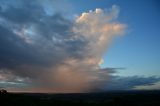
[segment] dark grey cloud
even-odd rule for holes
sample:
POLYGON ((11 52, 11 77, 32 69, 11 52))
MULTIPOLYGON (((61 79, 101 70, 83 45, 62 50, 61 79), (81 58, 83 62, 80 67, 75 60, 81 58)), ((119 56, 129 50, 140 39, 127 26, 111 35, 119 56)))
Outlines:
POLYGON ((71 30, 74 23, 61 14, 56 12, 52 15, 47 15, 45 8, 41 3, 41 1, 23 0, 24 1, 18 0, 13 0, 9 2, 4 0, 0 1, 0 2, 0 61, 0 68, 1 76, 4 75, 1 79, 3 83, 0 84, 2 86, 10 85, 9 84, 17 86, 19 82, 17 82, 17 77, 23 79, 21 83, 25 84, 26 83, 30 83, 29 87, 37 84, 40 79, 44 79, 39 82, 44 82, 42 85, 47 82, 52 83, 56 83, 48 81, 53 77, 47 78, 48 74, 51 74, 52 71, 57 70, 57 66, 65 64, 67 63, 63 62, 71 58, 76 58, 80 59, 85 58, 81 52, 84 48, 87 42, 82 38, 84 37, 79 38, 75 38, 75 34, 71 30), (25 80, 27 79, 32 81, 25 80))
POLYGON ((64 17, 60 13, 56 13, 51 16, 49 16, 45 13, 44 8, 38 1, 27 0, 23 0, 23 2, 20 0, 14 0, 10 2, 2 0, 1 2, 0 17, 1 22, 0 23, 0 54, 1 52, 0 59, 0 68, 3 69, 8 69, 14 73, 25 77, 28 77, 37 75, 37 72, 30 72, 30 70, 33 71, 37 71, 36 68, 39 71, 43 70, 53 65, 59 64, 65 60, 65 58, 76 57, 79 55, 75 52, 78 52, 84 46, 85 42, 81 40, 71 38, 75 35, 69 30, 72 26, 72 22, 64 17), (14 2, 18 2, 18 5, 15 3, 14 2), (30 68, 27 67, 30 66, 30 68))
POLYGON ((149 77, 137 76, 121 77, 122 76, 110 76, 110 80, 105 86, 103 90, 132 90, 136 88, 138 86, 146 86, 153 85, 157 82, 160 81, 160 78, 158 77, 153 76, 149 77))
POLYGON ((125 70, 125 68, 121 67, 117 68, 109 67, 108 68, 104 68, 100 70, 103 72, 106 72, 112 74, 117 73, 117 70, 125 70))

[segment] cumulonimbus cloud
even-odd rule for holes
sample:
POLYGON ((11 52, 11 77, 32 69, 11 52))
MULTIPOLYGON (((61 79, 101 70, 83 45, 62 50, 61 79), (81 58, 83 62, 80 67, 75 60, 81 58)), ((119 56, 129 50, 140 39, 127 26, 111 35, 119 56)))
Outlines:
POLYGON ((0 6, 0 54, 1 52, 0 59, 0 79, 7 83, 13 81, 13 88, 7 88, 14 90, 14 88, 21 90, 29 91, 46 92, 84 92, 96 89, 100 87, 106 82, 111 71, 108 69, 101 69, 99 65, 103 62, 102 57, 106 50, 108 45, 111 41, 114 36, 124 34, 126 26, 125 24, 120 24, 117 20, 119 12, 119 8, 113 4, 112 8, 103 10, 99 8, 92 10, 83 13, 74 20, 70 20, 65 17, 59 13, 48 14, 45 6, 39 1, 30 1, 24 0, 23 2, 18 0, 18 4, 12 3, 12 5, 8 2, 2 0, 0 6), (19 83, 17 84, 14 87, 14 83, 19 83), (25 85, 25 87, 21 86, 25 85))

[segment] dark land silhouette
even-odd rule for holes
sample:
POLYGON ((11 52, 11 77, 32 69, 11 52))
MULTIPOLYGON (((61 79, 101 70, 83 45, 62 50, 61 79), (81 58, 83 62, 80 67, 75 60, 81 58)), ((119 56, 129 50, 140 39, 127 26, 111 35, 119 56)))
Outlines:
POLYGON ((67 106, 65 105, 70 106, 160 106, 160 91, 112 91, 108 92, 92 93, 80 93, 56 94, 38 93, 6 93, 1 93, 0 96, 0 106, 67 106))
POLYGON ((2 95, 7 94, 7 90, 3 89, 0 89, 0 95, 2 95))

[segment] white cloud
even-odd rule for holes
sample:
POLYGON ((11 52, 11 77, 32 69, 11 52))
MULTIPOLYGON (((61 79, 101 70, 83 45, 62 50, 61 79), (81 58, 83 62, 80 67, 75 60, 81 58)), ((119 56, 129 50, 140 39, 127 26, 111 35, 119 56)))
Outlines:
POLYGON ((118 7, 114 5, 110 10, 104 10, 99 8, 95 9, 95 11, 90 10, 89 12, 85 12, 80 15, 82 16, 77 17, 76 21, 76 25, 73 30, 77 35, 82 36, 88 41, 88 45, 86 46, 86 50, 88 54, 91 58, 89 58, 89 62, 91 62, 95 64, 96 66, 101 60, 102 56, 107 48, 108 44, 110 43, 112 38, 116 35, 120 35, 124 34, 124 30, 125 30, 126 26, 125 24, 121 24, 117 22, 116 18, 118 17, 119 9, 118 7))

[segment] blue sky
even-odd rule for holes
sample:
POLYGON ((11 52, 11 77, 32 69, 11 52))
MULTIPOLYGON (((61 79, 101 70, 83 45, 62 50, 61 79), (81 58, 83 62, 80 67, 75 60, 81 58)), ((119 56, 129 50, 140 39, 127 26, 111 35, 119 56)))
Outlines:
POLYGON ((159 32, 160 24, 160 2, 157 0, 85 0, 87 1, 79 0, 69 0, 74 8, 75 13, 80 13, 84 11, 93 10, 96 8, 104 8, 102 9, 108 8, 112 5, 116 5, 120 7, 120 13, 118 19, 119 21, 124 23, 127 24, 128 28, 126 29, 126 33, 124 36, 115 38, 109 48, 104 55, 104 59, 105 61, 102 67, 120 67, 127 68, 124 70, 119 70, 117 74, 119 75, 126 76, 140 75, 143 76, 150 76, 155 75, 160 76, 160 46, 159 48, 160 42, 160 30, 159 32))

